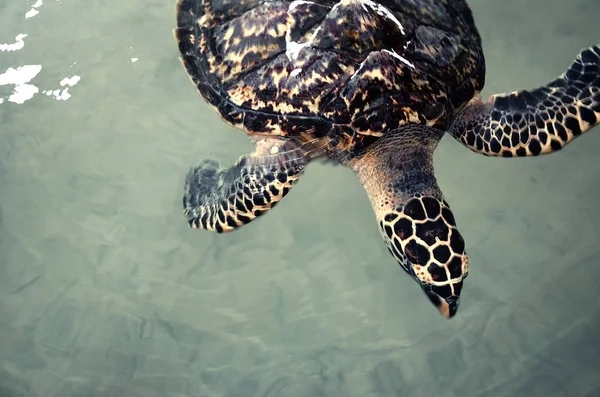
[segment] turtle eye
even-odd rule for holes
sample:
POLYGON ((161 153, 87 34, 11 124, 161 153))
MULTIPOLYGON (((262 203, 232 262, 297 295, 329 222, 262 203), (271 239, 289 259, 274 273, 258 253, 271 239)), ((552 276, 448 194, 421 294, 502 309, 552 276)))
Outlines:
POLYGON ((400 247, 396 247, 393 243, 386 239, 387 246, 389 251, 396 260, 401 267, 406 272, 412 277, 416 277, 413 269, 413 265, 408 259, 400 247))
POLYGON ((409 259, 400 247, 396 245, 388 239, 386 239, 387 246, 389 251, 393 256, 404 271, 412 278, 420 284, 422 284, 415 272, 413 263, 409 259))
POLYGON ((406 263, 404 267, 405 267, 405 269, 410 276, 417 281, 420 282, 420 281, 417 276, 414 269, 414 265, 407 257, 405 261, 406 263))

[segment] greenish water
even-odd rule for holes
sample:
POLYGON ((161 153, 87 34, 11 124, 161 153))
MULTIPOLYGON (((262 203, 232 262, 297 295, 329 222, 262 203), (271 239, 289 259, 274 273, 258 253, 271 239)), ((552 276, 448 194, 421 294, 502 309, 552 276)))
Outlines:
MULTIPOLYGON (((232 234, 221 235, 189 230, 181 212, 182 180, 189 167, 207 155, 228 164, 252 147, 242 133, 226 127, 198 96, 180 64, 173 35, 174 1, 0 1, 0 83, 0 189, 0 397, 307 396, 600 397, 600 301, 598 272, 600 261, 599 164, 600 126, 555 155, 529 159, 491 159, 472 153, 447 136, 436 153, 437 175, 466 240, 472 266, 457 317, 444 320, 386 251, 365 192, 349 170, 314 163, 293 192, 270 214, 232 234)), ((484 43, 489 68, 484 98, 497 92, 536 87, 561 74, 580 49, 600 42, 600 3, 596 0, 471 0, 484 43)))

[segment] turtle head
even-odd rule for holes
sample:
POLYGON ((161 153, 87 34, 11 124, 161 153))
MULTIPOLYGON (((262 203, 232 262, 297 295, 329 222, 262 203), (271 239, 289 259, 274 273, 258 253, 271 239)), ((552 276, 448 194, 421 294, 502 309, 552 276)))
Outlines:
POLYGON ((424 285, 419 281, 424 292, 429 299, 444 317, 451 318, 455 315, 458 309, 460 301, 460 292, 463 283, 462 278, 460 281, 441 286, 435 285, 424 285))
POLYGON ((414 279, 443 316, 450 319, 457 313, 463 282, 468 273, 469 263, 465 249, 465 242, 457 227, 454 216, 437 183, 433 167, 433 152, 443 133, 426 126, 408 125, 388 133, 369 146, 361 156, 353 159, 351 164, 367 192, 375 213, 382 236, 390 252, 405 271, 414 279))
POLYGON ((429 300, 445 318, 451 318, 457 313, 460 302, 460 296, 464 279, 468 276, 469 266, 469 260, 465 252, 462 238, 456 228, 449 228, 446 242, 438 238, 431 239, 436 242, 431 245, 421 244, 422 252, 414 252, 409 244, 404 247, 406 256, 404 268, 419 285, 429 300))
POLYGON ((457 313, 463 282, 469 271, 469 262, 465 249, 465 243, 457 228, 448 204, 442 199, 429 196, 419 195, 408 200, 404 206, 398 211, 392 212, 384 216, 380 223, 382 233, 390 251, 401 266, 419 285, 429 299, 444 317, 451 318, 457 313))
POLYGON ((468 274, 468 257, 464 254, 451 258, 448 263, 441 265, 431 262, 424 266, 414 263, 408 257, 405 261, 399 260, 400 264, 407 272, 419 285, 429 300, 439 311, 446 318, 451 318, 457 313, 460 302, 460 296, 464 280, 468 274), (451 277, 447 276, 451 273, 451 277))

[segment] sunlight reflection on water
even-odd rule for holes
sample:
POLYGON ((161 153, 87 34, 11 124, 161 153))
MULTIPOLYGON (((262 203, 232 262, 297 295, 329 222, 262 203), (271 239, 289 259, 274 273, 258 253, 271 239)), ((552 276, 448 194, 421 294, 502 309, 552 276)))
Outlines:
MULTIPOLYGON (((10 67, 0 74, 0 86, 7 86, 12 88, 0 90, 0 105, 6 101, 18 104, 22 104, 31 99, 36 95, 40 93, 57 100, 67 100, 72 97, 69 89, 74 86, 81 80, 81 76, 77 75, 73 75, 67 76, 60 80, 58 86, 41 88, 32 82, 42 70, 42 65, 38 64, 26 64, 17 66, 10 67)), ((0 52, 4 52, 3 56, 14 56, 11 53, 25 49, 25 40, 29 35, 25 33, 20 33, 16 35, 13 43, 0 43, 0 52)), ((39 8, 43 5, 43 0, 37 0, 24 15, 25 19, 29 19, 36 16, 40 13, 39 8)), ((76 62, 72 63, 71 67, 75 66, 76 62)))

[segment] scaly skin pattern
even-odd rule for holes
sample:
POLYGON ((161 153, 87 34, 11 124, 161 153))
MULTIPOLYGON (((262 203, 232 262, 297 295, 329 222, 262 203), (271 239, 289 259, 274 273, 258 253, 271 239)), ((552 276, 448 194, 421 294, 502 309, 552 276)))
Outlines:
POLYGON ((489 103, 482 103, 476 99, 459 113, 449 129, 450 134, 473 151, 489 156, 517 157, 542 155, 560 150, 574 139, 600 123, 600 46, 597 45, 581 51, 573 62, 562 75, 552 82, 532 91, 522 90, 511 93, 492 96, 489 103))
POLYGON ((542 87, 493 96, 484 104, 478 94, 484 87, 485 65, 480 38, 465 0, 276 0, 178 0, 176 36, 182 63, 198 91, 228 125, 242 130, 258 143, 256 153, 242 157, 235 165, 222 170, 215 161, 204 160, 190 170, 185 180, 184 213, 190 226, 220 233, 234 231, 273 208, 291 189, 311 159, 324 155, 353 169, 368 193, 384 242, 405 271, 415 280, 438 310, 449 319, 457 313, 463 283, 469 272, 469 260, 453 215, 437 183, 433 168, 433 152, 445 131, 474 151, 489 156, 533 156, 555 152, 600 122, 600 46, 584 49, 562 75, 542 87))
POLYGON ((465 249, 465 243, 457 228, 453 215, 447 202, 443 199, 430 196, 424 196, 417 194, 411 198, 403 205, 390 211, 380 219, 379 224, 384 240, 389 250, 401 266, 424 288, 430 288, 434 295, 432 301, 445 317, 452 317, 458 309, 459 299, 464 280, 468 274, 469 268, 469 262, 465 249), (435 295, 440 297, 444 300, 438 300, 435 295))
POLYGON ((354 159, 350 164, 357 174, 367 192, 374 210, 384 240, 389 250, 401 266, 421 287, 431 301, 445 317, 453 317, 457 311, 463 282, 469 271, 469 262, 465 249, 465 243, 457 228, 454 216, 435 179, 433 167, 433 152, 444 131, 424 126, 405 126, 388 134, 369 147, 364 154, 354 159))
POLYGON ((303 172, 307 161, 306 157, 299 156, 294 152, 270 156, 242 156, 235 165, 227 169, 221 169, 216 161, 204 160, 190 170, 186 178, 183 202, 184 213, 190 226, 197 229, 203 229, 220 233, 233 231, 257 218, 272 208, 287 194, 303 172))
POLYGON ((289 137, 309 134, 311 139, 328 135, 346 142, 343 149, 354 154, 391 130, 407 124, 446 125, 456 110, 467 103, 483 86, 485 67, 480 38, 474 24, 471 12, 464 0, 399 0, 377 1, 367 0, 283 1, 233 0, 180 0, 177 4, 177 26, 175 33, 184 67, 199 92, 227 123, 252 135, 289 137))

